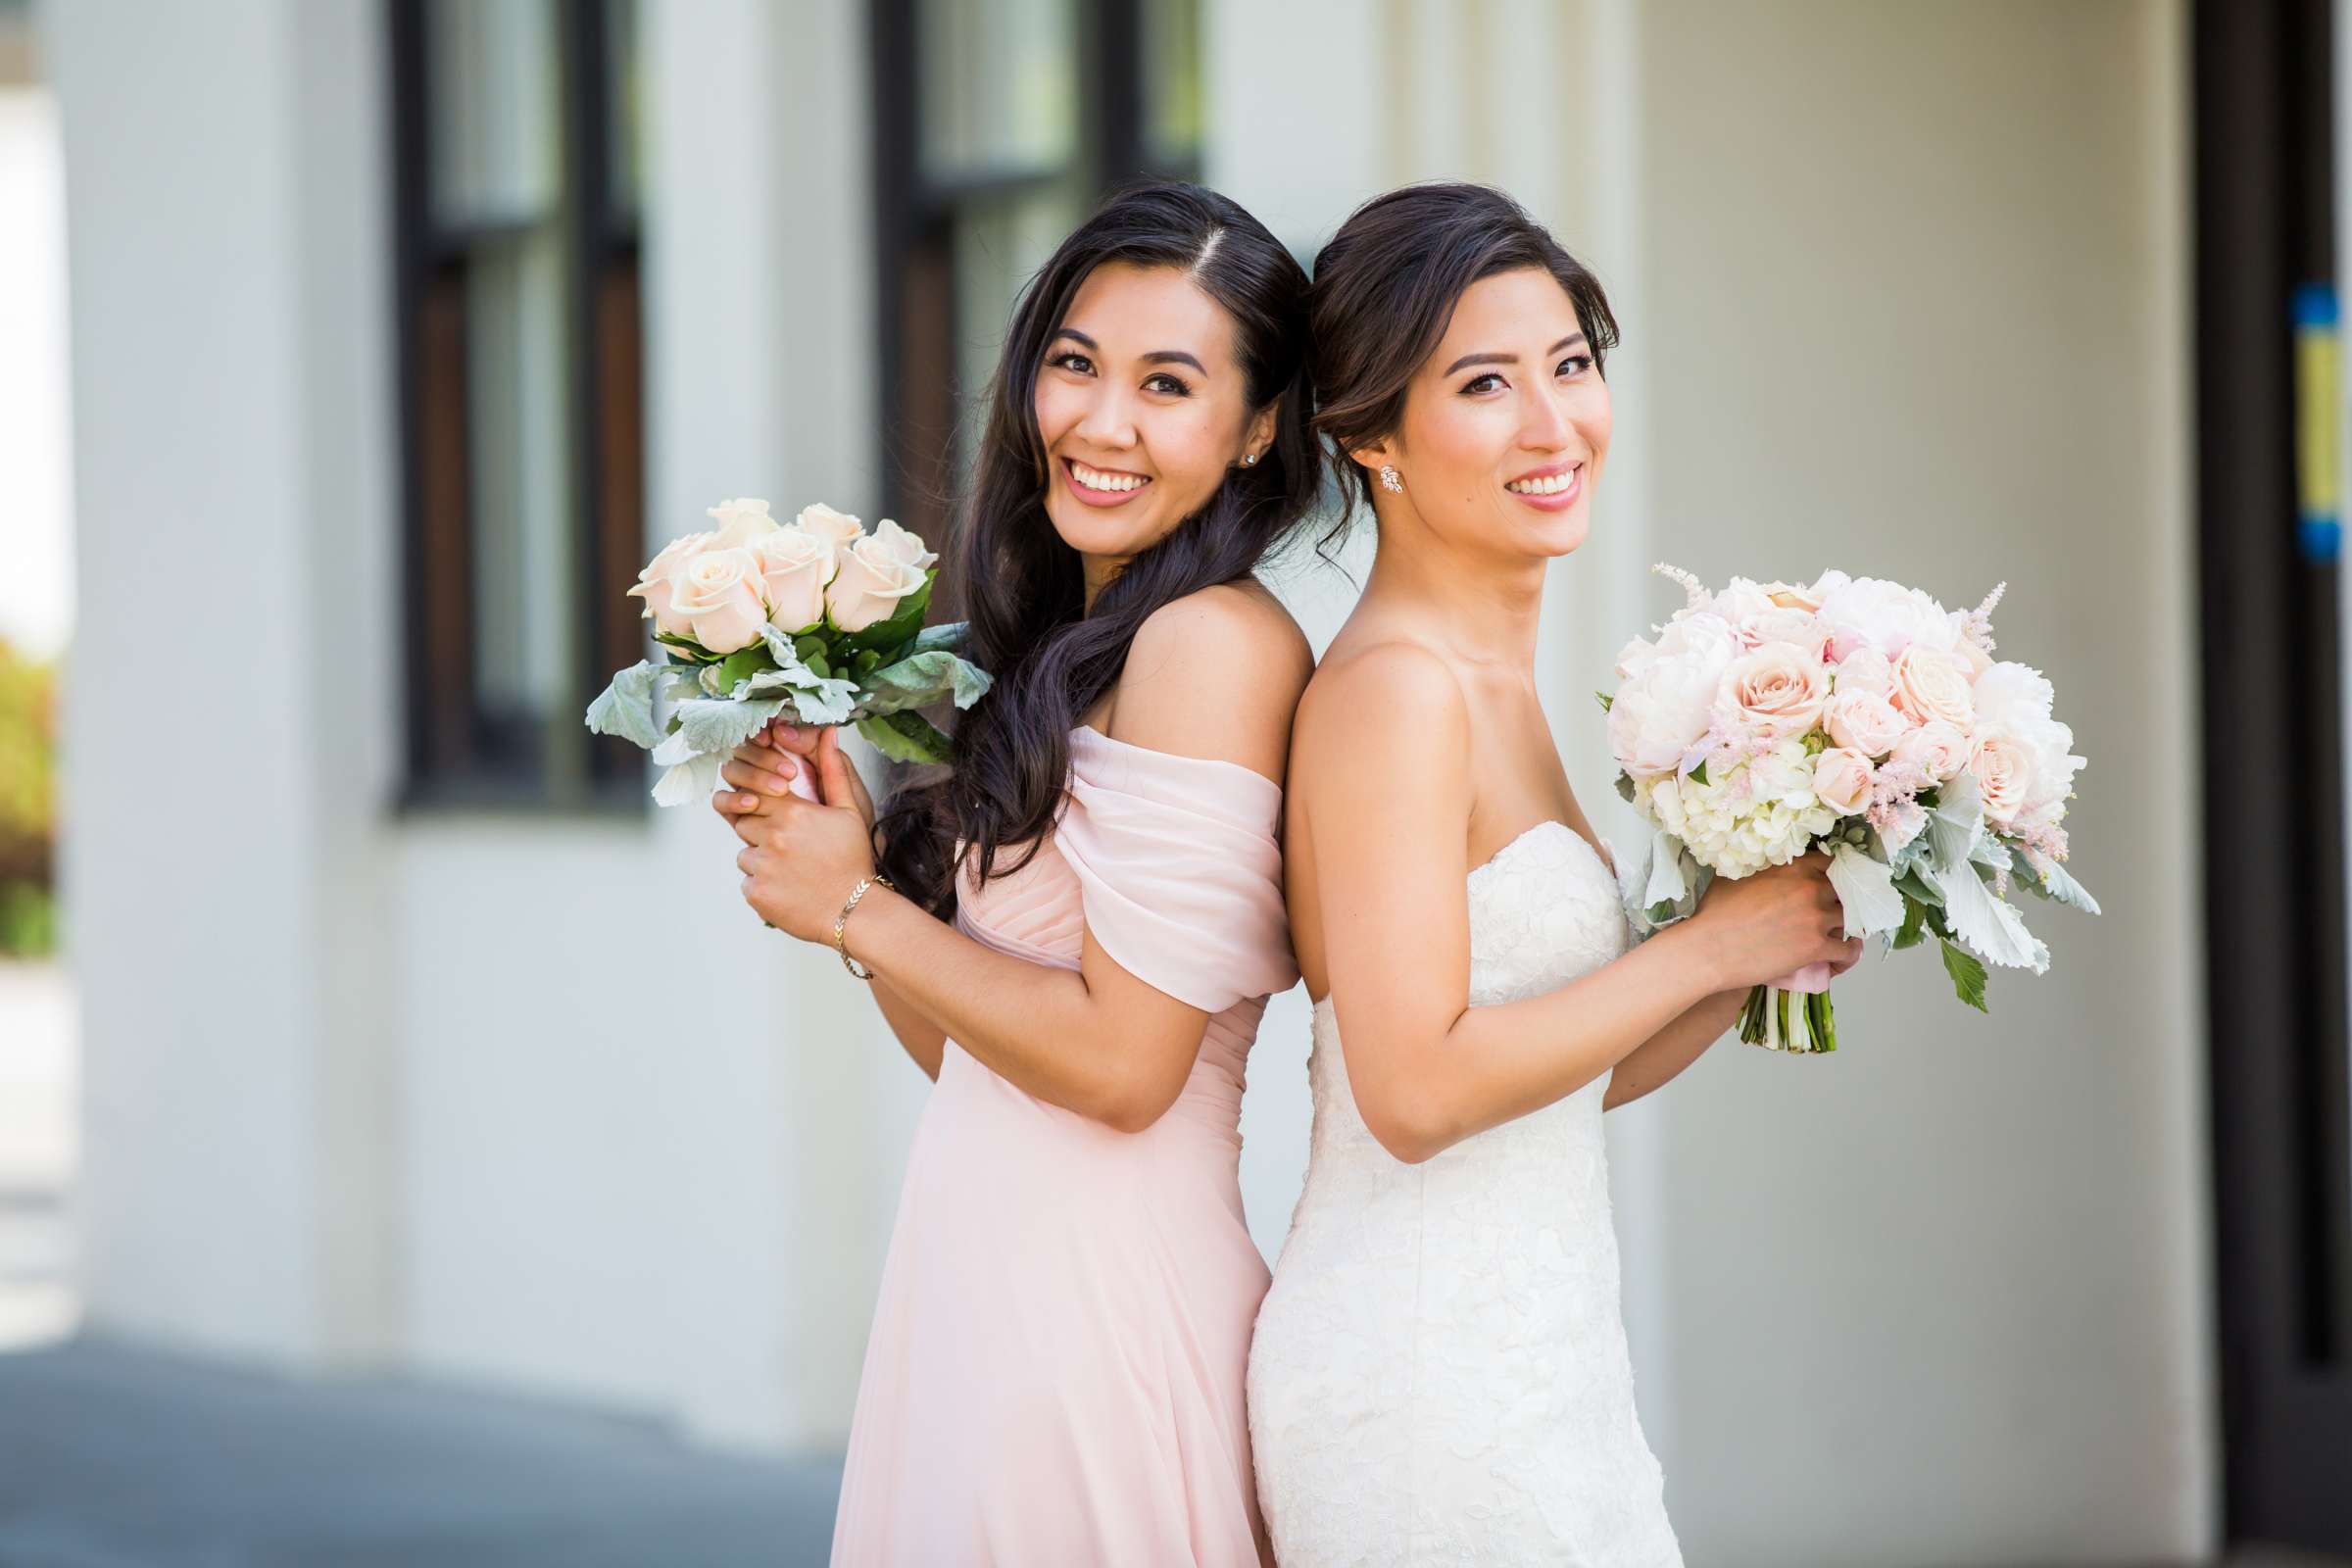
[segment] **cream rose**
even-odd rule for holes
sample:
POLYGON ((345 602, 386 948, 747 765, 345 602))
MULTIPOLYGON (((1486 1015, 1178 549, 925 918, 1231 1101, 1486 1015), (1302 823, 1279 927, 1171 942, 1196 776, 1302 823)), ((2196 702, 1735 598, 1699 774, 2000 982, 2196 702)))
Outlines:
POLYGON ((1891 702, 1900 710, 1919 722, 1944 721, 1966 731, 1974 715, 1970 678, 1963 664, 1949 653, 1915 644, 1905 648, 1893 661, 1891 702))
POLYGON ((1821 589, 1819 585, 1797 585, 1775 580, 1762 586, 1764 592, 1774 605, 1786 609, 1795 609, 1810 613, 1819 611, 1821 603, 1821 589))
POLYGON ((2034 757, 2028 745, 2016 737, 1997 731, 1980 738, 1969 765, 1978 782, 1986 819, 2003 828, 2011 826, 2030 801, 2034 791, 2034 757))
POLYGON ((834 626, 853 633, 889 618, 906 596, 923 587, 927 577, 923 569, 895 559, 888 545, 877 538, 860 538, 841 551, 839 570, 826 590, 826 605, 834 626))
POLYGON ((726 500, 708 511, 708 514, 718 521, 719 527, 709 539, 705 549, 711 551, 746 547, 782 526, 769 514, 769 503, 761 498, 726 500))
POLYGON ((1733 706, 1752 732, 1763 739, 1800 738, 1819 722, 1830 692, 1829 674, 1816 653, 1796 644, 1765 643, 1735 660, 1724 672, 1718 699, 1733 706))
POLYGON ((1815 758, 1813 790, 1819 800, 1844 816, 1861 811, 1870 801, 1875 772, 1870 759, 1858 751, 1841 746, 1826 749, 1815 758))
POLYGON ((670 610, 688 622, 693 637, 708 654, 732 654, 760 640, 769 611, 764 599, 760 560, 750 548, 709 550, 693 559, 676 580, 670 610))
POLYGON ((1834 689, 1837 693, 1869 692, 1885 698, 1892 692, 1892 668, 1887 657, 1874 648, 1862 648, 1847 655, 1835 665, 1834 689))
POLYGON ((857 516, 843 514, 821 504, 813 504, 802 510, 795 519, 797 526, 839 550, 863 537, 862 523, 857 516))
POLYGON ((888 518, 883 518, 878 524, 872 536, 876 544, 901 564, 928 569, 939 560, 937 553, 926 548, 922 538, 888 518))
POLYGON ((1849 749, 1869 759, 1884 758, 1895 749, 1900 740, 1915 726, 1884 697, 1868 689, 1835 692, 1825 709, 1824 726, 1838 748, 1849 749))
POLYGON ((1775 642, 1785 642, 1807 650, 1818 662, 1828 647, 1831 633, 1809 610, 1776 605, 1739 627, 1742 640, 1752 646, 1775 642))
POLYGON ((768 619, 782 630, 797 633, 812 629, 822 620, 826 609, 825 589, 837 566, 833 547, 797 527, 784 527, 761 538, 754 550, 760 564, 768 610, 768 619))
POLYGON ((1910 731, 1896 744, 1890 760, 1896 764, 1918 768, 1927 778, 1939 783, 1959 773, 1971 761, 1968 737, 1954 725, 1936 719, 1910 731))
POLYGON ((676 577, 713 536, 708 532, 697 532, 678 538, 665 547, 639 575, 638 583, 625 593, 643 599, 646 607, 641 617, 654 619, 657 632, 685 638, 692 635, 689 625, 672 608, 676 577))

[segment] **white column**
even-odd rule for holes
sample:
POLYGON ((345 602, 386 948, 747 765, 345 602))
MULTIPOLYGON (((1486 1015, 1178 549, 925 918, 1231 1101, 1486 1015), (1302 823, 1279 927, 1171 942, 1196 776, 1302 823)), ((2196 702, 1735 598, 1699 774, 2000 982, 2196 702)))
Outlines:
POLYGON ((377 887, 369 844, 384 804, 394 699, 386 638, 390 609, 371 593, 389 565, 377 8, 355 0, 256 0, 185 9, 98 0, 43 12, 63 110, 70 231, 79 607, 65 712, 66 933, 84 1006, 86 1286, 99 1328, 299 1365, 371 1358, 391 1335, 381 971, 370 953, 377 887))

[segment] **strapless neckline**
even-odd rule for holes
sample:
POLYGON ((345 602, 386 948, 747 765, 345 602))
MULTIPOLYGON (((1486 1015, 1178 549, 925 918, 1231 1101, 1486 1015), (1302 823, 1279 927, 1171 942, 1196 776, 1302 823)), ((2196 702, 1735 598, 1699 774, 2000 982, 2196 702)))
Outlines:
MULTIPOLYGON (((1482 879, 1500 872, 1520 851, 1533 846, 1547 829, 1557 830, 1583 849, 1590 862, 1601 871, 1613 888, 1617 880, 1614 868, 1592 842, 1561 819, 1551 818, 1537 822, 1504 844, 1486 859, 1467 873, 1467 883, 1473 890, 1481 885, 1482 879)), ((1327 993, 1324 997, 1311 1000, 1311 1011, 1319 1013, 1332 1010, 1331 995, 1327 993)))

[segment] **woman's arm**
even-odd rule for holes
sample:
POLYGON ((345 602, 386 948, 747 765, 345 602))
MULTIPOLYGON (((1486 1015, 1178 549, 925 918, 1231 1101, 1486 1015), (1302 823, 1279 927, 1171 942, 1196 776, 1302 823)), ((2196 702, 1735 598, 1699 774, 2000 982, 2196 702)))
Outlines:
POLYGON ((1746 995, 1743 990, 1730 990, 1706 997, 1693 1004, 1617 1062, 1604 1092, 1603 1110, 1613 1109, 1640 1099, 1670 1082, 1708 1050, 1737 1020, 1746 995))
MULTIPOLYGON (((1710 997, 1849 950, 1830 935, 1839 916, 1820 866, 1803 862, 1712 888, 1701 914, 1671 927, 1615 960, 1546 995, 1505 1004, 1470 1006, 1466 834, 1473 800, 1467 708, 1451 671, 1428 650, 1395 645, 1369 651, 1320 677, 1298 712, 1293 770, 1314 850, 1327 973, 1355 1098, 1368 1129, 1399 1159, 1421 1161, 1466 1138, 1557 1102, 1618 1065, 1710 997)), ((1679 1031, 1660 1052, 1696 1053, 1679 1031)))
MULTIPOLYGON (((876 885, 861 901, 845 931, 849 950, 906 1011, 1028 1093, 1121 1130, 1147 1128, 1174 1102, 1193 1067, 1209 1015, 1151 986, 1116 963, 1087 930, 1076 971, 1011 957, 957 932, 907 900, 876 885)), ((1242 606, 1197 602, 1231 590, 1210 590, 1157 612, 1138 634, 1110 719, 1114 738, 1148 749, 1209 757, 1279 774, 1292 704, 1305 671, 1287 683, 1267 676, 1276 631, 1242 606)), ((770 922, 803 939, 830 943, 832 922, 858 876, 870 873, 870 846, 855 808, 771 797, 745 833, 746 897, 770 922)), ((813 758, 827 803, 848 798, 847 764, 829 732, 813 758)))

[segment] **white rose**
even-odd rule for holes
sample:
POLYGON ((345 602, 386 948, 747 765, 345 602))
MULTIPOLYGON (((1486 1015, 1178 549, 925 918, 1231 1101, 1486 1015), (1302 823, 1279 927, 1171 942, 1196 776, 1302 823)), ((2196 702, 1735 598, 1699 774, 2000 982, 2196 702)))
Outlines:
POLYGON ((732 654, 760 640, 768 613, 759 560, 750 549, 709 550, 693 559, 675 580, 670 611, 688 622, 693 637, 706 652, 715 655, 732 654))
POLYGON ((1969 763, 1980 788, 1985 819, 2000 827, 2010 828, 2034 792, 2034 760, 2032 752, 2020 739, 2005 732, 1995 732, 1980 738, 1969 763))
POLYGON ((641 617, 654 619, 657 632, 678 637, 692 637, 691 627, 671 607, 678 575, 712 537, 709 532, 698 532, 679 537, 664 548, 639 575, 638 582, 625 595, 643 598, 646 607, 641 617))
POLYGON ((1739 650, 1730 628, 1719 616, 1696 614, 1669 622, 1657 643, 1636 658, 1633 647, 1621 658, 1634 670, 1614 697, 1608 717, 1608 732, 1617 760, 1637 779, 1675 771, 1690 749, 1706 734, 1720 678, 1739 650))
POLYGON ((1884 698, 1890 696, 1892 689, 1892 671, 1889 658, 1875 648, 1864 647, 1847 654, 1835 666, 1834 691, 1840 694, 1851 692, 1869 692, 1884 698))
POLYGON ((1814 795, 1823 803, 1843 815, 1853 814, 1863 809, 1870 800, 1875 771, 1870 759, 1858 751, 1842 747, 1825 749, 1816 757, 1813 784, 1814 795))
POLYGON ((1969 764, 1970 753, 1968 737, 1956 727, 1943 721, 1931 721, 1909 732, 1897 743, 1890 760, 1895 764, 1917 768, 1931 781, 1939 783, 1952 777, 1969 764))
POLYGON ((1872 760, 1886 757, 1914 725, 1882 695, 1867 689, 1834 692, 1825 710, 1824 726, 1838 747, 1850 749, 1872 760))
POLYGON ((1904 649, 1893 661, 1891 701, 1898 710, 1919 722, 1941 720, 1966 731, 1974 716, 1971 682, 1963 664, 1952 654, 1914 644, 1904 649))
POLYGON ((760 567, 772 624, 796 634, 815 628, 825 613, 825 589, 837 566, 832 546, 795 526, 782 528, 761 538, 753 549, 760 567))
POLYGON ((1830 581, 1826 576, 1822 581, 1812 585, 1797 585, 1780 581, 1763 584, 1762 589, 1775 605, 1784 608, 1800 610, 1808 613, 1819 611, 1822 595, 1830 581))
POLYGON ((795 520, 797 525, 813 536, 839 549, 863 537, 862 523, 857 516, 843 514, 821 504, 813 504, 800 511, 795 520))
POLYGON ((725 501, 708 511, 708 514, 718 521, 719 527, 710 538, 705 549, 712 551, 746 547, 782 526, 769 514, 769 504, 766 500, 746 498, 725 501))
POLYGON ((1791 644, 1807 649, 1817 663, 1821 661, 1830 639, 1830 631, 1811 611, 1799 608, 1777 606, 1740 627, 1742 640, 1753 646, 1776 642, 1791 644))
POLYGON ((826 605, 833 624, 842 631, 855 633, 893 616, 906 597, 923 587, 927 579, 924 570, 897 560, 879 539, 861 537, 840 552, 838 572, 826 589, 826 605))
POLYGON ((937 553, 927 549, 919 536, 904 528, 890 518, 880 520, 872 537, 878 546, 902 564, 928 569, 939 560, 937 553))
POLYGON ((1815 651, 1788 643, 1765 643, 1730 662, 1722 676, 1719 698, 1735 707, 1752 733, 1761 738, 1802 737, 1818 723, 1830 690, 1828 670, 1815 651))

